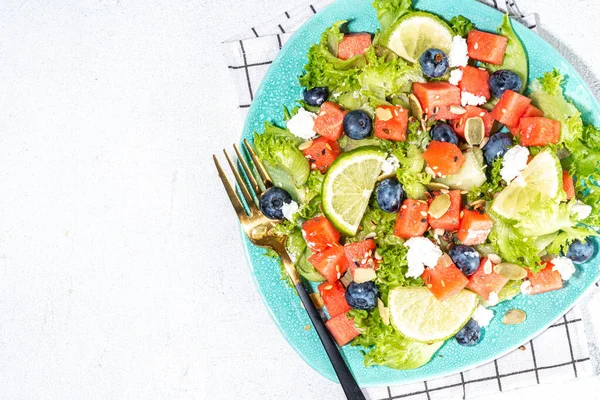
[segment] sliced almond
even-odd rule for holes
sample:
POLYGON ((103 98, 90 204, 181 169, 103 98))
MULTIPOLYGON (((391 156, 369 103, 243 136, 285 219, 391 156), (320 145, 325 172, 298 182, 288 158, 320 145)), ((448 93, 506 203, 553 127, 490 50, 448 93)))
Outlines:
POLYGON ((303 150, 305 150, 309 148, 313 145, 313 141, 311 140, 309 140, 304 142, 298 146, 298 149, 302 151, 303 150))
POLYGON ((435 198, 430 205, 428 214, 435 218, 439 218, 443 216, 447 212, 451 205, 450 196, 447 194, 440 194, 440 195, 435 197, 435 198))
POLYGON ((389 325, 390 321, 389 308, 385 307, 383 302, 378 298, 378 310, 381 317, 382 321, 385 325, 389 325))
POLYGON ((382 180, 389 178, 397 176, 395 172, 391 172, 393 173, 381 174, 377 179, 377 181, 384 181, 382 180))
POLYGON ((507 325, 514 325, 519 324, 525 321, 527 317, 525 312, 523 310, 517 309, 511 309, 507 311, 502 320, 503 323, 507 325))
POLYGON ((430 168, 432 167, 426 166, 425 168, 425 172, 429 175, 433 177, 435 177, 435 172, 430 168))
POLYGON ((362 283, 375 280, 377 276, 374 270, 370 268, 356 268, 354 271, 354 279, 353 277, 354 282, 358 283, 362 283))
POLYGON ((314 305, 317 309, 320 309, 324 307, 324 303, 322 298, 319 293, 315 292, 314 292, 309 295, 314 305))
POLYGON ((441 267, 449 267, 449 266, 454 264, 452 260, 448 254, 444 253, 438 260, 437 265, 441 267))
POLYGON ((365 239, 371 239, 375 237, 376 235, 376 233, 375 232, 372 232, 368 233, 365 237, 365 239))
POLYGON ((481 148, 485 147, 485 146, 488 142, 489 141, 489 137, 484 137, 479 146, 481 148))
POLYGON ((461 115, 466 113, 467 111, 466 109, 460 106, 455 105, 451 105, 449 109, 453 114, 461 115))
POLYGON ((467 143, 472 146, 479 145, 482 141, 485 136, 485 126, 481 117, 473 117, 467 119, 464 132, 467 143))
POLYGON ((427 184, 427 188, 430 190, 436 191, 439 190, 448 190, 449 188, 450 187, 446 185, 441 183, 433 182, 431 182, 427 184))
POLYGON ((348 287, 351 282, 352 284, 353 279, 352 275, 349 269, 347 271, 340 279, 341 283, 346 287, 348 287))
POLYGON ((507 279, 515 281, 523 279, 527 276, 527 272, 525 268, 522 267, 515 264, 509 263, 500 263, 494 266, 494 272, 503 277, 507 279))
POLYGON ((492 262, 488 259, 487 258, 484 264, 484 273, 487 274, 491 274, 491 273, 493 269, 492 262))
POLYGON ((388 109, 386 108, 378 107, 376 110, 376 118, 379 120, 383 121, 387 121, 393 118, 392 112, 388 109))
POLYGON ((487 255, 489 256, 488 257, 493 263, 498 264, 502 262, 502 260, 497 254, 491 253, 487 255))
POLYGON ((409 98, 409 103, 410 109, 412 116, 416 118, 420 121, 424 121, 424 112, 422 107, 419 101, 415 95, 410 93, 409 98))
POLYGON ((434 228, 434 234, 438 236, 443 236, 445 234, 445 230, 440 228, 436 228, 435 230, 434 228))

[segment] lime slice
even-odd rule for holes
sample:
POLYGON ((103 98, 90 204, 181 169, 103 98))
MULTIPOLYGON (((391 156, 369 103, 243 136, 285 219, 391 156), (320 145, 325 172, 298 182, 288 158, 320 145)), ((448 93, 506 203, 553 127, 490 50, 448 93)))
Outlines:
POLYGON ((557 156, 551 150, 544 150, 537 155, 527 166, 521 173, 521 176, 512 181, 496 198, 491 205, 491 211, 501 217, 512 220, 517 219, 518 214, 529 207, 530 204, 540 195, 544 198, 559 198, 559 192, 562 188, 562 170, 557 156))
POLYGON ((399 287, 389 291, 388 305, 390 313, 390 320, 396 330, 409 339, 421 342, 432 342, 445 340, 455 335, 470 319, 478 304, 478 296, 471 291, 463 290, 456 295, 442 302, 436 299, 434 295, 425 287, 399 287))
POLYGON ((386 157, 386 153, 374 147, 362 147, 352 151, 342 154, 330 167, 324 179, 322 189, 322 205, 324 214, 340 232, 348 236, 354 236, 369 202, 370 197, 386 157))
POLYGON ((383 41, 387 47, 401 57, 411 62, 415 63, 424 51, 431 48, 436 48, 441 50, 448 54, 450 50, 453 34, 451 28, 442 20, 436 16, 425 12, 415 12, 409 14, 398 21, 395 26, 391 28, 390 33, 387 39, 383 41))

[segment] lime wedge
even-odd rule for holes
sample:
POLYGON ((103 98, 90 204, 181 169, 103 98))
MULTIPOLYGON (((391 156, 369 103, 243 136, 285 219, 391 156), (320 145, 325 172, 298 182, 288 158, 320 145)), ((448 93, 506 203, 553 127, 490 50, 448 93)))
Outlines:
POLYGON ((496 198, 491 205, 491 211, 500 217, 513 220, 517 218, 519 213, 528 208, 531 203, 540 195, 544 198, 554 198, 559 199, 559 192, 562 188, 562 171, 559 160, 555 154, 549 150, 544 150, 534 157, 533 159, 521 173, 521 176, 512 181, 496 198))
POLYGON ((435 15, 424 12, 414 12, 400 19, 390 30, 389 36, 382 41, 389 49, 393 51, 399 56, 411 62, 415 63, 424 51, 431 48, 436 48, 441 50, 448 54, 450 50, 453 36, 451 28, 442 20, 435 15))
POLYGON ((409 339, 421 342, 432 342, 445 340, 455 335, 470 319, 478 304, 478 296, 471 291, 463 290, 456 295, 442 302, 436 299, 432 293, 426 287, 398 287, 389 292, 388 304, 390 315, 390 320, 396 330, 409 339))
POLYGON ((352 151, 342 154, 330 167, 324 179, 322 189, 322 205, 324 214, 340 232, 348 236, 354 236, 369 202, 370 197, 386 157, 386 153, 374 147, 362 147, 352 151))

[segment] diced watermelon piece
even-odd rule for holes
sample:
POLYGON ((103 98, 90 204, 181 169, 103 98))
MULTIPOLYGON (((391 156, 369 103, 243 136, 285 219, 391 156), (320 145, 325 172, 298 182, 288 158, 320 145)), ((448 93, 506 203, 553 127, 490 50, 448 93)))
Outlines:
POLYGON ((431 141, 423 155, 423 157, 428 165, 434 172, 437 176, 445 176, 455 174, 459 171, 465 160, 464 156, 458 147, 452 143, 436 141, 431 141))
POLYGON ((343 346, 348 343, 360 334, 354 325, 354 320, 348 318, 347 314, 341 314, 337 316, 326 321, 325 324, 329 330, 334 339, 339 346, 343 346))
POLYGON ((527 110, 531 102, 529 98, 511 90, 506 90, 503 94, 499 101, 493 109, 491 113, 491 117, 508 127, 513 127, 518 125, 519 121, 527 110))
POLYGON ((337 141, 332 141, 324 137, 318 137, 312 141, 310 147, 303 149, 302 152, 308 160, 312 169, 318 169, 321 173, 325 173, 329 167, 342 152, 340 147, 337 141))
POLYGON ((339 244, 340 234, 326 217, 322 216, 317 216, 303 223, 302 228, 302 232, 308 246, 312 251, 319 252, 338 245, 339 244))
POLYGON ((569 200, 575 197, 575 193, 574 184, 573 180, 568 171, 563 171, 562 179, 563 181, 563 190, 564 190, 566 194, 567 200, 569 200))
POLYGON ((485 62, 496 65, 502 65, 506 48, 509 40, 506 37, 489 33, 476 30, 471 30, 468 35, 467 42, 469 57, 479 61, 485 62))
POLYGON ((432 117, 439 120, 444 119, 451 120, 460 117, 450 111, 450 106, 456 105, 460 105, 461 101, 461 89, 447 82, 428 82, 426 83, 413 83, 413 92, 419 101, 421 106, 428 117, 432 117))
POLYGON ((400 106, 378 106, 376 109, 375 116, 374 133, 376 137, 387 140, 396 141, 406 141, 407 136, 408 114, 408 110, 400 106))
POLYGON ((342 246, 336 246, 338 247, 333 247, 318 253, 314 253, 307 259, 326 279, 330 283, 334 283, 341 278, 348 268, 348 261, 342 246))
POLYGON ((438 263, 435 268, 426 268, 421 277, 426 285, 434 296, 440 301, 443 301, 452 297, 459 293, 467 285, 468 281, 467 277, 453 264, 445 265, 438 263))
POLYGON ((536 107, 531 104, 530 103, 524 114, 522 118, 529 117, 543 117, 544 115, 543 111, 542 111, 536 107))
POLYGON ((330 316, 332 318, 338 315, 345 313, 351 309, 345 298, 345 288, 339 280, 333 283, 325 282, 318 286, 318 290, 330 316))
POLYGON ((322 104, 314 125, 313 130, 320 135, 332 141, 338 140, 343 134, 343 121, 347 111, 346 111, 336 103, 327 101, 322 104))
POLYGON ((426 202, 420 200, 410 199, 406 199, 403 203, 399 211, 395 224, 394 231, 394 235, 406 239, 421 236, 426 232, 429 226, 427 216, 428 206, 426 202))
MULTIPOLYGON (((460 221, 460 212, 462 208, 462 196, 459 190, 450 190, 448 194, 450 198, 450 207, 446 213, 439 218, 435 218, 430 215, 428 217, 429 226, 434 229, 443 229, 447 231, 455 231, 459 229, 460 221)), ((434 198, 440 195, 442 192, 434 192, 434 198)), ((431 201, 433 201, 432 197, 431 201)))
POLYGON ((357 55, 361 55, 365 53, 369 48, 371 44, 371 33, 352 33, 350 34, 345 34, 342 40, 339 44, 338 49, 338 58, 345 60, 357 55))
POLYGON ((372 239, 367 239, 362 241, 348 244, 345 245, 344 248, 349 265, 349 270, 354 277, 354 271, 358 268, 371 268, 376 270, 378 267, 378 261, 373 257, 376 249, 376 242, 372 239))
POLYGON ((459 228, 457 235, 458 239, 464 244, 469 246, 483 244, 491 230, 493 225, 493 221, 486 213, 469 210, 463 210, 459 228))
POLYGON ((531 283, 529 294, 538 294, 561 289, 563 286, 563 281, 559 272, 552 270, 554 266, 549 260, 545 264, 546 266, 542 270, 535 274, 530 271, 529 270, 527 278, 531 283))
POLYGON ((490 135, 493 127, 494 121, 489 112, 482 108, 468 105, 464 107, 467 111, 466 113, 461 116, 457 119, 453 120, 453 127, 458 136, 464 138, 465 126, 467 119, 474 117, 479 117, 483 119, 485 130, 485 135, 486 137, 490 135))
POLYGON ((488 71, 482 68, 478 68, 470 66, 467 66, 461 69, 463 70, 463 75, 458 87, 464 92, 468 92, 476 96, 483 96, 486 100, 490 100, 490 93, 489 80, 490 76, 488 71))
POLYGON ((487 301, 489 298, 490 293, 495 292, 494 293, 498 294, 508 281, 508 279, 498 274, 493 271, 493 264, 490 274, 486 274, 484 266, 488 258, 482 258, 479 266, 475 273, 469 277, 469 281, 466 287, 478 294, 487 301))
POLYGON ((519 119, 518 134, 520 138, 520 144, 524 146, 544 146, 551 143, 556 144, 560 141, 561 122, 542 117, 528 117, 519 119))

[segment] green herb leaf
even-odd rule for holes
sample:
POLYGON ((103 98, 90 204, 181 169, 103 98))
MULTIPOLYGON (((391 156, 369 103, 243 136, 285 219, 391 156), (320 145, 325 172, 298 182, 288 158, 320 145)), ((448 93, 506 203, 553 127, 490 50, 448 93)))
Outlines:
POLYGON ((453 17, 450 21, 450 24, 455 34, 462 37, 467 36, 470 31, 474 29, 473 23, 467 18, 461 15, 453 17))

